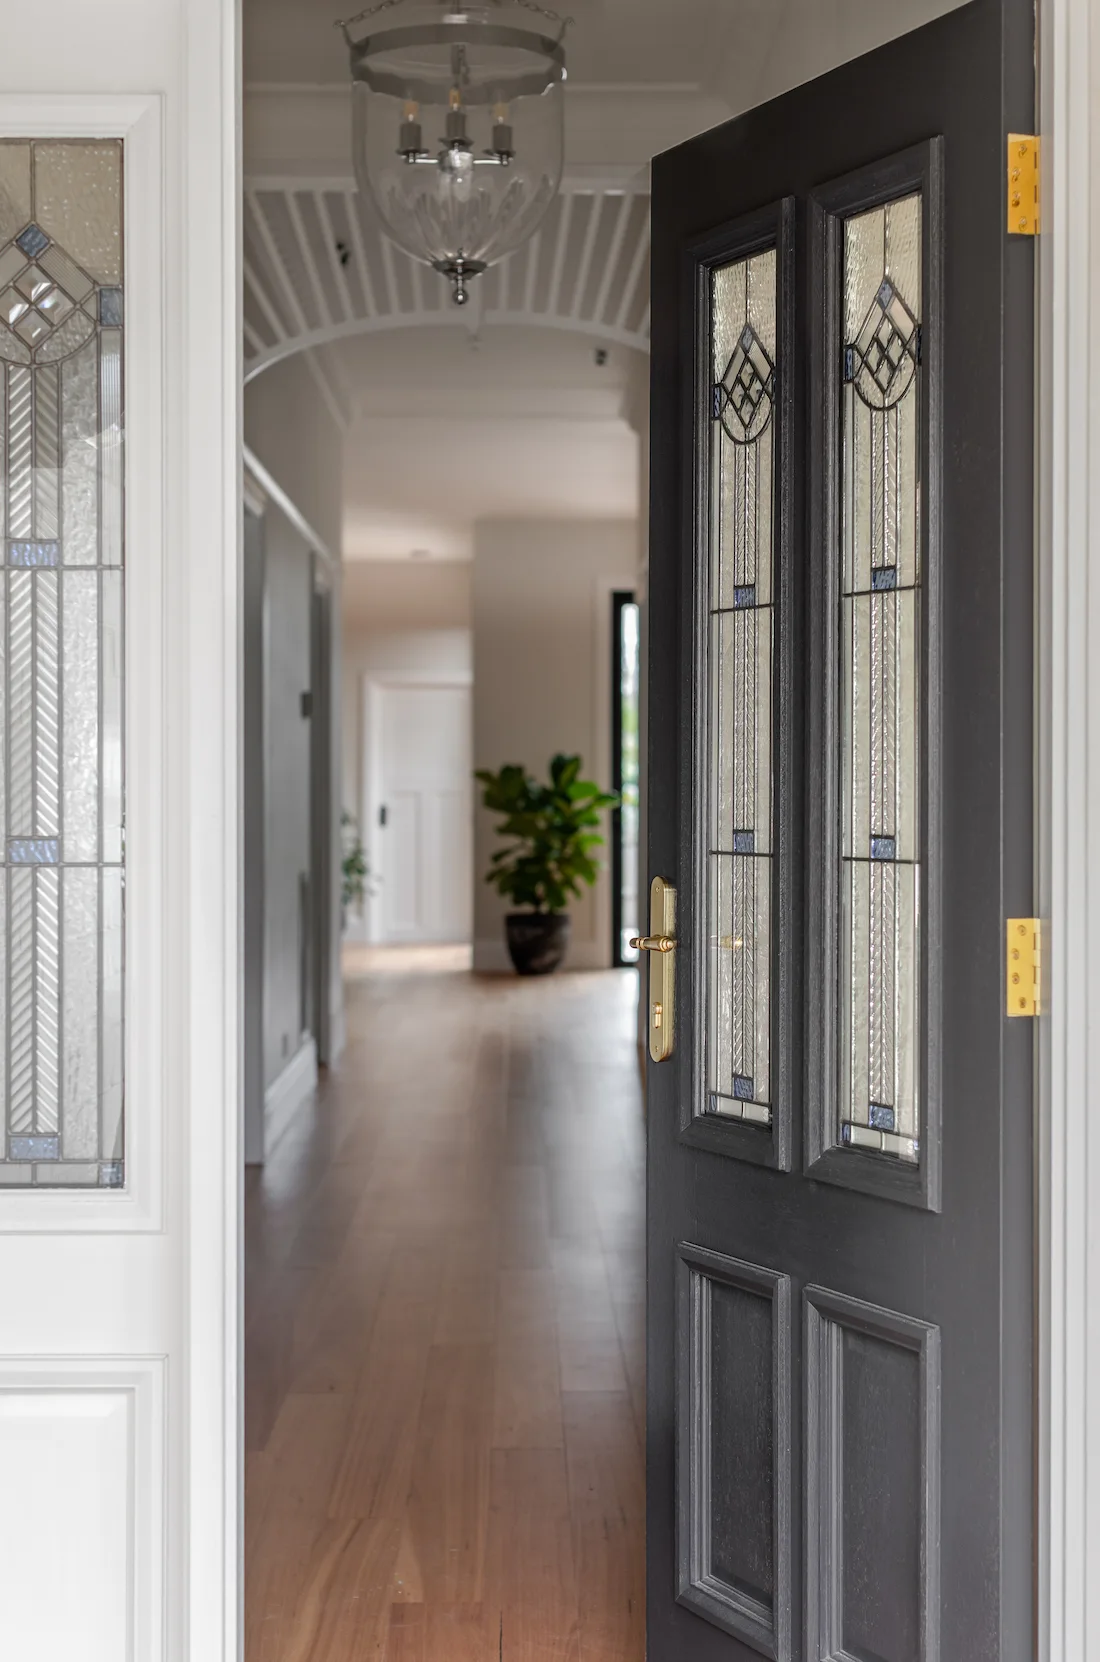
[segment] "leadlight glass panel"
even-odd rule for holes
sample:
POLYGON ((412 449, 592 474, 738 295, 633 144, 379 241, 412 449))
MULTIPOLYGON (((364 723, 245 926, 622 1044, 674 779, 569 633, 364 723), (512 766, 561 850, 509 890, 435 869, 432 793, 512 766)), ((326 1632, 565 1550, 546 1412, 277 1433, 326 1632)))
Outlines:
POLYGON ((5 1105, 0 1183, 10 1187, 120 1187, 123 1183, 123 1038, 124 786, 123 743, 123 389, 122 144, 117 141, 7 141, 0 142, 0 524, 4 562, 0 598, 0 1068, 5 1105))
POLYGON ((777 268, 774 248, 716 269, 712 275, 713 378, 711 392, 708 751, 707 994, 707 1099, 710 1112, 767 1128, 772 1117, 771 1000, 772 975, 773 807, 774 487, 777 354, 777 268))
POLYGON ((922 205, 920 195, 911 195, 845 221, 843 251, 844 360, 840 628, 841 811, 840 866, 840 1143, 877 1152, 911 1163, 919 1160, 920 774, 921 490, 920 465, 922 205))

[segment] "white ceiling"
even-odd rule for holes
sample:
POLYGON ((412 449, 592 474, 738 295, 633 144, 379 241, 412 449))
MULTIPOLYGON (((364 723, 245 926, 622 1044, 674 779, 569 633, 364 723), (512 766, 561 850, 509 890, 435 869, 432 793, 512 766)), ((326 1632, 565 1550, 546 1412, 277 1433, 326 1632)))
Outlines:
POLYGON ((638 511, 639 443, 627 420, 633 383, 646 372, 645 361, 629 350, 612 348, 605 366, 596 365, 592 341, 561 331, 499 328, 475 343, 455 328, 421 328, 341 343, 342 370, 359 389, 359 411, 345 442, 344 554, 348 560, 405 559, 420 549, 436 560, 470 559, 475 523, 488 518, 573 518, 635 519, 638 511))
MULTIPOLYGON (((737 110, 953 8, 959 0, 560 0, 557 9, 575 19, 567 34, 571 81, 612 86, 687 85, 726 98, 737 110)), ((244 0, 244 56, 246 81, 251 84, 327 84, 345 80, 347 54, 332 21, 357 9, 353 0, 244 0)))

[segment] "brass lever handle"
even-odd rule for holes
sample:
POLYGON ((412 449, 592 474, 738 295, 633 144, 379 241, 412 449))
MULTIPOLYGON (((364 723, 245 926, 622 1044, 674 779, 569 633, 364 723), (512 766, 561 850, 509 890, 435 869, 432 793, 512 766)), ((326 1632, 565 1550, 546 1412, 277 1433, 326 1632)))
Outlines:
POLYGON ((631 938, 629 944, 631 948, 642 951, 666 953, 673 951, 677 944, 676 940, 666 935, 656 935, 631 938))

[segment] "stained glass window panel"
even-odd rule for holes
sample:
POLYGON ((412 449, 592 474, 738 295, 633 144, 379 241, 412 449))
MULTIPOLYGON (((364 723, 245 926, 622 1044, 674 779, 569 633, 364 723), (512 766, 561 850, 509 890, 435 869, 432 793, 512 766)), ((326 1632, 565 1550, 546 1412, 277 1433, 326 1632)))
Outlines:
POLYGON ((8 141, 0 141, 0 533, 4 559, 0 598, 0 1000, 0 1059, 5 1105, 0 1183, 10 1187, 118 1187, 123 1183, 124 751, 123 712, 123 394, 122 145, 116 141, 8 141))
POLYGON ((918 1000, 920 941, 920 715, 921 553, 920 407, 921 389, 921 198, 913 195, 846 220, 843 249, 843 460, 840 592, 841 825, 840 830, 840 1142, 914 1163, 919 1159, 918 1000))
POLYGON ((772 1119, 771 1003, 774 826, 773 791, 774 503, 776 377, 778 373, 776 253, 772 248, 715 270, 712 277, 713 361, 711 400, 707 837, 707 1097, 709 1112, 766 1127, 772 1119))

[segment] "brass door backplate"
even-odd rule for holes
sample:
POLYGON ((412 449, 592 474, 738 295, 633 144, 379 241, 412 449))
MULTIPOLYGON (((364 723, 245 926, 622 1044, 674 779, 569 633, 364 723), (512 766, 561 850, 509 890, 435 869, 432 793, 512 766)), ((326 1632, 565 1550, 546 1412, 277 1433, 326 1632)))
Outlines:
POLYGON ((662 1062, 672 1054, 674 1039, 674 1016, 676 941, 676 891, 674 886, 659 876, 652 880, 650 895, 650 933, 631 942, 634 947, 649 954, 649 1006, 648 1027, 650 1056, 654 1062, 662 1062))

